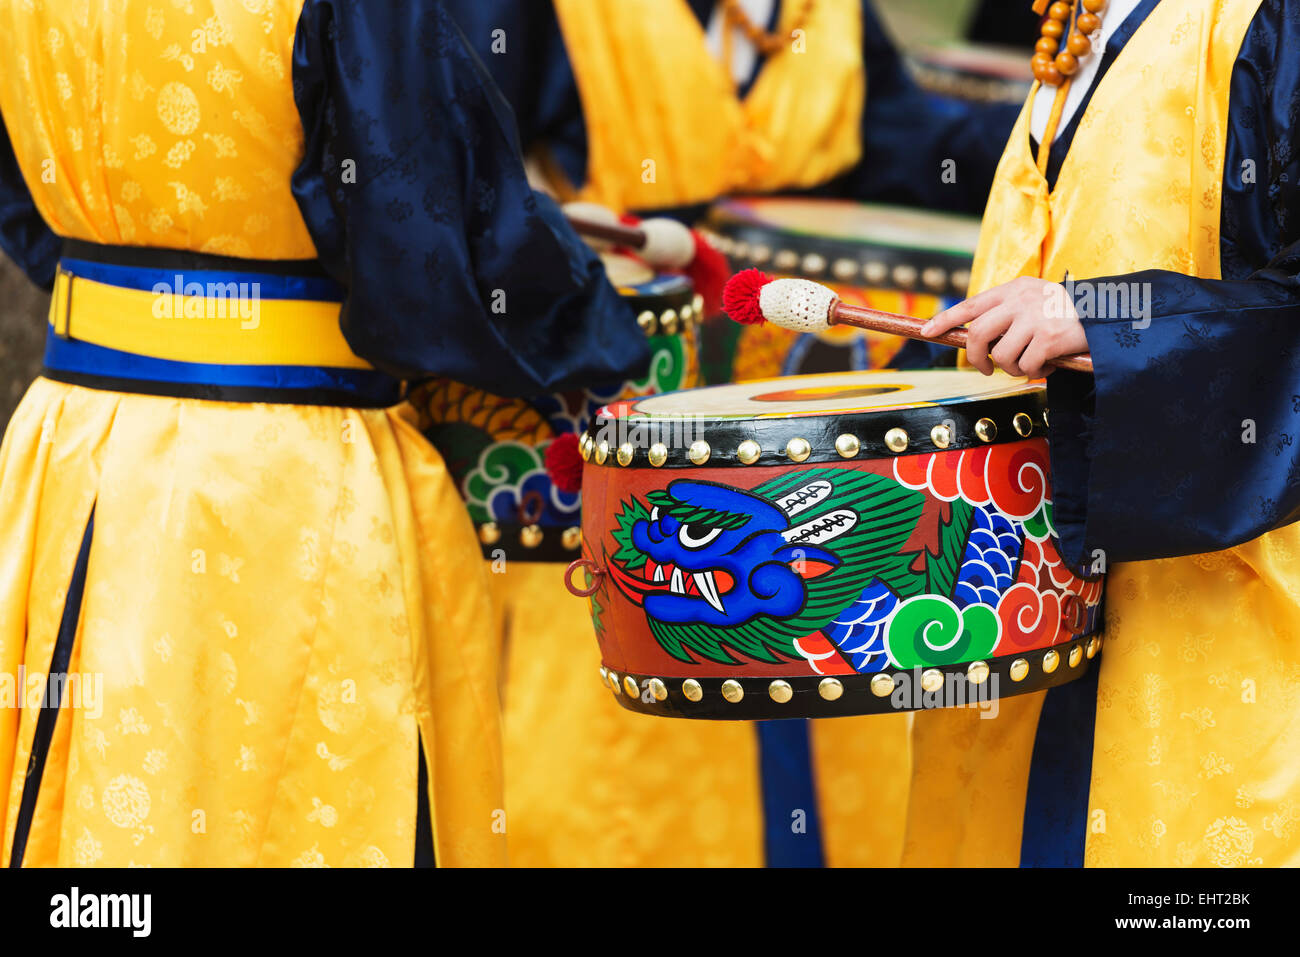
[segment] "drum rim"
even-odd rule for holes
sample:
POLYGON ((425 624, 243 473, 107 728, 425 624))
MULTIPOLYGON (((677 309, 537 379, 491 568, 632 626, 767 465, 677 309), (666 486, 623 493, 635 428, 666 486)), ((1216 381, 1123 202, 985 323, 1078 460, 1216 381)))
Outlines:
POLYGON ((981 662, 988 667, 988 677, 977 687, 998 690, 998 694, 970 695, 968 699, 983 703, 1045 690, 1074 681, 1086 675, 1101 647, 1099 614, 1094 628, 1053 645, 994 657, 910 669, 886 668, 879 672, 826 675, 701 675, 628 672, 602 662, 601 677, 614 691, 615 700, 627 710, 664 717, 712 720, 756 720, 842 717, 930 710, 923 706, 895 707, 891 691, 882 696, 872 689, 872 683, 882 674, 890 676, 896 687, 901 675, 914 683, 913 695, 921 698, 920 681, 925 673, 939 671, 946 681, 955 680, 971 684, 967 679, 972 665, 981 662), (623 683, 630 678, 638 689, 652 688, 657 680, 667 694, 661 699, 652 693, 629 696, 623 683), (792 692, 788 701, 779 704, 771 695, 773 682, 784 682, 792 692), (744 693, 735 703, 723 697, 723 682, 737 682, 744 693), (823 696, 822 686, 828 679, 839 683, 841 693, 832 701, 823 696), (699 699, 692 702, 683 691, 683 683, 690 679, 698 685, 699 699), (1022 679, 1013 681, 1012 670, 1028 667, 1022 679), (1044 663, 1050 653, 1055 655, 1050 672, 1044 663))
POLYGON ((601 422, 617 421, 645 425, 648 437, 655 438, 654 425, 665 424, 671 429, 681 418, 602 419, 603 408, 579 436, 579 449, 588 467, 667 470, 711 468, 739 468, 797 464, 806 465, 884 459, 1047 439, 1048 413, 1046 389, 1033 389, 1020 393, 962 403, 946 403, 858 412, 840 412, 782 417, 703 420, 698 429, 709 449, 702 462, 700 449, 686 442, 612 445, 602 435, 601 422), (741 444, 758 443, 757 455, 749 445, 742 461, 741 444), (947 436, 937 431, 940 426, 948 426, 947 436), (603 456, 600 452, 600 442, 607 443, 603 456), (799 440, 808 445, 803 456, 799 440))
MULTIPOLYGON (((964 296, 969 282, 974 253, 954 249, 888 245, 868 239, 851 239, 796 232, 768 223, 757 223, 728 212, 741 202, 774 199, 769 197, 738 197, 717 203, 710 209, 704 228, 716 246, 731 259, 734 269, 757 268, 773 271, 777 274, 863 287, 946 296, 964 296)), ((852 203, 846 200, 822 200, 827 203, 856 205, 885 211, 926 212, 908 207, 852 203)))

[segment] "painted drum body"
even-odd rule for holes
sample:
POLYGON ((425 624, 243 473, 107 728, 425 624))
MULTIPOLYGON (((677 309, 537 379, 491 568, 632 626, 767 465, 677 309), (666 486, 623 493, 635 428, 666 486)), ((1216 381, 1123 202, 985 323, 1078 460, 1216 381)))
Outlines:
POLYGON ((1018 48, 958 41, 953 43, 920 48, 909 53, 907 59, 913 75, 921 87, 933 93, 977 102, 1021 104, 1027 99, 1033 80, 1029 57, 1018 48))
POLYGON ((811 718, 877 713, 978 702, 1058 685, 1083 675, 1099 646, 1101 578, 1081 579, 1063 564, 1053 530, 1044 386, 962 369, 789 377, 616 403, 604 410, 580 441, 584 458, 583 563, 569 571, 575 587, 581 587, 580 567, 591 571, 593 621, 602 652, 602 676, 624 708, 667 716, 724 719, 811 718))
POLYGON ((422 385, 412 400, 420 415, 422 431, 440 451, 459 488, 477 528, 484 555, 533 562, 570 562, 580 553, 580 493, 567 493, 555 487, 544 465, 545 450, 558 435, 586 430, 594 412, 610 401, 694 387, 699 384, 698 332, 699 300, 688 278, 674 274, 655 276, 635 259, 606 255, 606 266, 611 280, 634 310, 652 348, 652 362, 646 378, 520 400, 503 398, 446 379, 422 385))
MULTIPOLYGON (((776 275, 810 279, 831 286, 845 302, 927 319, 964 296, 979 231, 978 218, 838 200, 791 197, 760 197, 723 200, 711 209, 706 228, 737 270, 754 267, 776 275)), ((818 334, 799 334, 769 324, 741 327, 719 316, 705 324, 704 365, 707 384, 754 380, 785 375, 886 368, 905 341, 895 336, 838 326, 818 334)))

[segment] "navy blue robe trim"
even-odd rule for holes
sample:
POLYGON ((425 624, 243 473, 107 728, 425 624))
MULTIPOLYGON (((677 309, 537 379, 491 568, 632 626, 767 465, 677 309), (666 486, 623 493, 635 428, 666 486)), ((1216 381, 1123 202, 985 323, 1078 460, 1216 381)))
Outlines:
POLYGON ((825 863, 810 738, 810 722, 803 720, 774 720, 755 723, 759 744, 762 799, 763 806, 765 863, 770 867, 822 868, 825 863))
POLYGON ((1041 711, 1032 759, 1025 808, 1020 867, 1083 867, 1100 661, 1096 661, 1084 676, 1075 681, 1049 690, 1041 711))
POLYGON ((9 867, 21 867, 32 824, 45 766, 58 718, 62 708, 62 694, 67 684, 66 678, 78 628, 86 578, 89 552, 93 536, 94 510, 92 506, 66 594, 64 609, 53 650, 40 711, 37 721, 17 815, 9 867))

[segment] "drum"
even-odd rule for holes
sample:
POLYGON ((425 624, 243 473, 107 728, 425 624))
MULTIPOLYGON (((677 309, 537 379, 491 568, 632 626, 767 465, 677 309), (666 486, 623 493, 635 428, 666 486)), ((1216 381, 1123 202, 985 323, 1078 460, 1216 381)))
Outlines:
POLYGON ((506 399, 448 380, 436 380, 421 387, 412 400, 421 417, 421 430, 440 451, 463 496, 477 529, 486 558, 505 557, 529 562, 570 561, 579 554, 580 494, 562 491, 554 485, 544 463, 546 448, 559 435, 584 431, 594 411, 613 400, 698 386, 698 317, 701 305, 688 278, 674 274, 656 276, 643 263, 627 256, 604 255, 608 276, 633 310, 652 347, 652 360, 648 374, 642 379, 527 399, 506 399))
MULTIPOLYGON (((977 218, 837 200, 787 197, 725 199, 710 210, 707 228, 736 271, 753 266, 778 275, 811 279, 832 285, 843 301, 926 319, 964 297, 980 227, 977 218)), ((821 334, 799 334, 767 324, 745 328, 721 318, 706 322, 704 352, 705 381, 709 385, 787 375, 887 367, 905 342, 894 336, 837 326, 821 334)))
POLYGON ((887 371, 781 378, 619 402, 606 407, 582 438, 584 555, 566 573, 571 591, 592 595, 592 617, 602 654, 601 676, 623 708, 650 714, 709 719, 817 718, 976 704, 1059 685, 1084 675, 1098 649, 1102 579, 1079 577, 1061 561, 1053 521, 1044 386, 1006 377, 945 369, 908 372, 887 371))
POLYGON ((953 43, 921 48, 908 54, 908 62, 919 85, 930 92, 977 102, 1023 104, 1027 98, 1033 81, 1030 58, 1017 48, 957 41, 953 43))

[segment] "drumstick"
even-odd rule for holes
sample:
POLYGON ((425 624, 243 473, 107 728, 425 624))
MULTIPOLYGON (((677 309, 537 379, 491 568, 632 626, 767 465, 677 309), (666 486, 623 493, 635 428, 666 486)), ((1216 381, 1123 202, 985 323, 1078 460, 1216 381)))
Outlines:
MULTIPOLYGON (((755 268, 737 274, 728 281, 723 293, 723 310, 732 320, 748 324, 769 321, 778 326, 798 332, 822 332, 832 325, 844 325, 962 348, 966 347, 968 335, 964 328, 955 329, 934 338, 922 336, 919 331, 924 322, 911 317, 843 303, 830 288, 808 280, 796 279, 772 279, 755 268)), ((1051 366, 1089 373, 1093 371, 1091 355, 1084 353, 1058 357, 1047 362, 1051 366)))
POLYGON ((608 242, 634 249, 643 249, 647 241, 646 231, 638 227, 606 222, 600 222, 571 214, 566 214, 566 218, 575 231, 583 236, 608 242))

